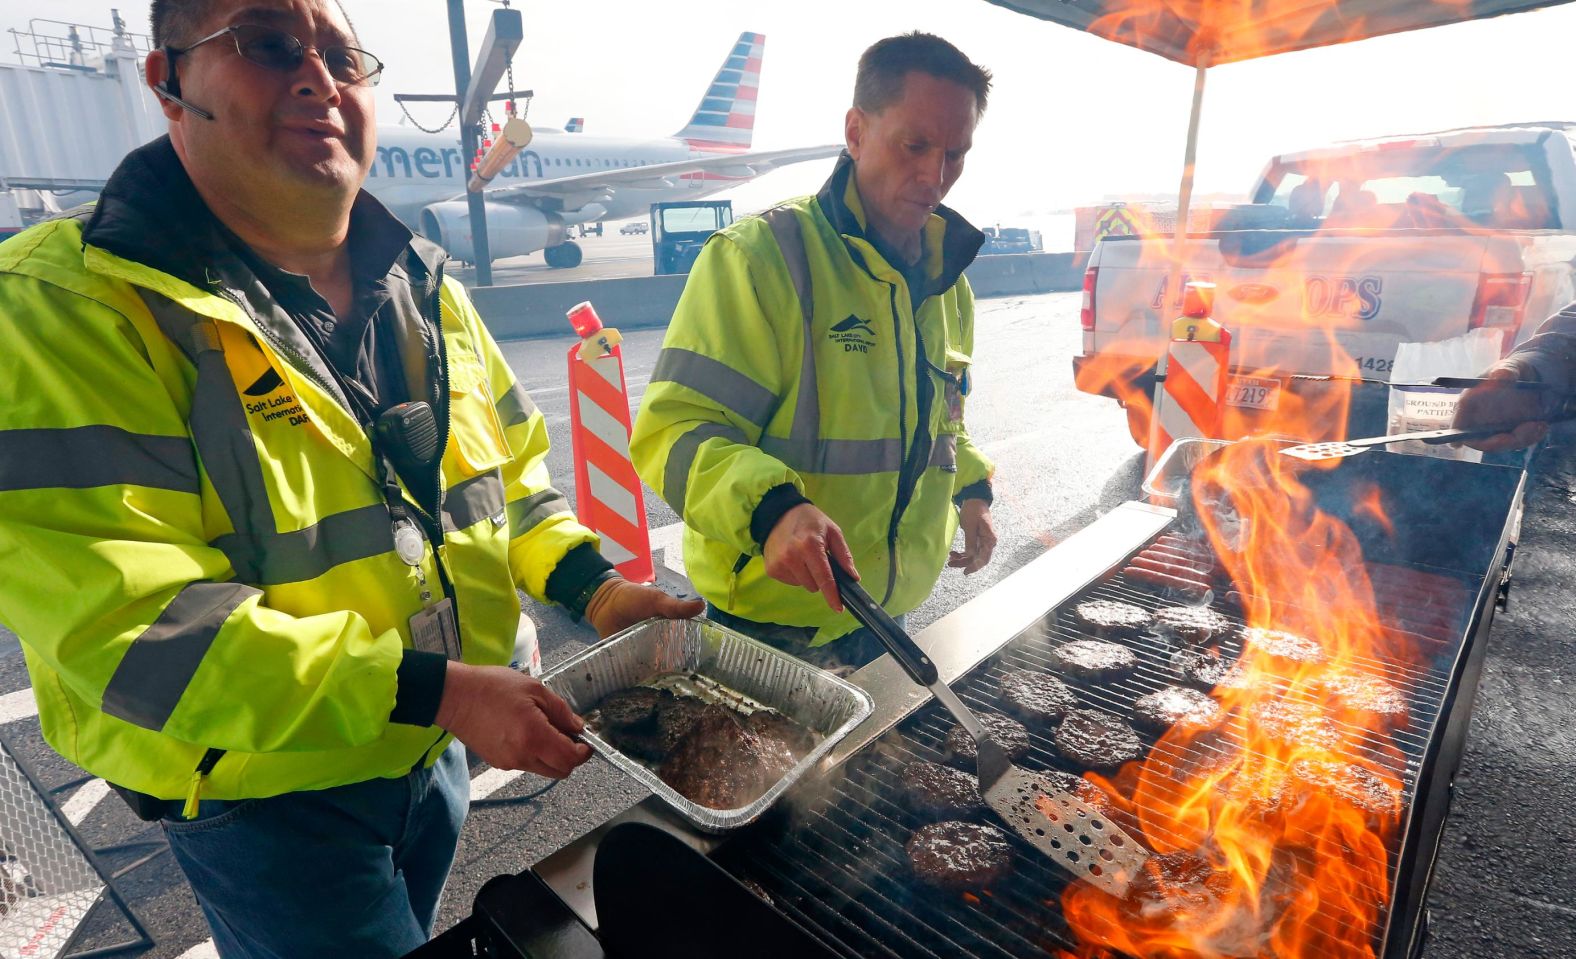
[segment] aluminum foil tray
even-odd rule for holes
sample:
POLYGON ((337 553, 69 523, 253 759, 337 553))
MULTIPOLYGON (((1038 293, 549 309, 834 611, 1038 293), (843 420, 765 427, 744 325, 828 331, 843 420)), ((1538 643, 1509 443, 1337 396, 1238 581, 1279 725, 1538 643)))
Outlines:
POLYGON ((875 704, 868 693, 844 680, 763 643, 703 618, 684 621, 652 619, 625 630, 546 672, 542 681, 580 714, 590 711, 609 693, 635 686, 669 673, 694 673, 746 696, 745 710, 757 704, 775 709, 814 731, 820 738, 811 752, 763 795, 745 807, 718 811, 692 802, 663 782, 651 769, 587 730, 582 737, 599 754, 669 804, 678 814, 701 831, 723 833, 753 823, 791 787, 817 765, 837 743, 872 713, 875 704))
POLYGON ((1157 505, 1175 509, 1178 505, 1177 497, 1183 483, 1202 460, 1223 447, 1230 445, 1229 441, 1204 438, 1182 438, 1174 441, 1162 454, 1141 485, 1142 490, 1157 505))

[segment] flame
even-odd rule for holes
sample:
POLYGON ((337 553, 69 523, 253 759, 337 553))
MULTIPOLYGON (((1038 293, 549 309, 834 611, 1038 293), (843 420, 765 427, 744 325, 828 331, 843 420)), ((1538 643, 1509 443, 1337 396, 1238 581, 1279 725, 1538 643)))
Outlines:
MULTIPOLYGON (((1193 478, 1194 505, 1212 543, 1241 594, 1249 629, 1235 683, 1215 690, 1226 718, 1212 730, 1172 729, 1146 759, 1110 783, 1123 813, 1136 819, 1142 842, 1156 855, 1121 900, 1081 883, 1067 888, 1063 912, 1081 942, 1079 957, 1370 957, 1389 894, 1387 851, 1400 818, 1400 781, 1386 770, 1403 767, 1393 745, 1375 766, 1358 761, 1358 744, 1389 743, 1389 732, 1405 715, 1381 706, 1388 685, 1381 664, 1415 652, 1379 617, 1357 539, 1344 524, 1319 509, 1302 471, 1331 467, 1279 456, 1277 443, 1245 440, 1203 464, 1193 478)), ((1378 490, 1364 500, 1364 510, 1388 523, 1378 490)))
MULTIPOLYGON (((1113 897, 1088 884, 1074 883, 1062 895, 1062 911, 1079 945, 1065 955, 1086 959, 1121 956, 1181 959, 1233 956, 1357 959, 1373 957, 1390 896, 1389 856, 1402 815, 1400 770, 1406 767, 1390 733, 1410 721, 1393 672, 1424 657, 1423 645, 1450 635, 1449 615, 1426 612, 1431 603, 1408 603, 1406 588, 1432 593, 1446 587, 1411 571, 1376 567, 1381 605, 1356 533, 1320 508, 1308 482, 1341 461, 1311 463, 1282 456, 1276 436, 1308 441, 1344 438, 1350 410, 1350 383, 1371 374, 1343 346, 1343 335, 1363 328, 1359 301, 1334 288, 1317 304, 1303 284, 1301 305, 1237 298, 1221 321, 1232 333, 1236 371, 1284 381, 1288 371, 1261 360, 1272 351, 1253 346, 1259 328, 1295 329, 1332 377, 1294 392, 1283 388, 1274 411, 1227 407, 1223 435, 1243 439, 1197 467, 1191 481, 1192 506, 1237 592, 1254 641, 1246 642, 1232 681, 1215 689, 1223 717, 1211 730, 1173 728, 1144 759, 1105 781, 1089 776, 1113 798, 1112 816, 1155 854, 1124 897, 1113 897)), ((1083 368, 1085 377, 1105 376, 1120 399, 1147 415, 1150 401, 1134 384, 1163 343, 1137 318, 1099 353, 1120 358, 1083 368)), ((1381 536, 1395 533, 1381 488, 1359 489, 1353 519, 1381 536)), ((1396 217, 1417 215, 1415 202, 1398 209, 1355 211, 1347 221, 1325 217, 1327 229, 1387 229, 1396 217)), ((1254 263, 1280 279, 1307 275, 1293 243, 1256 252, 1254 263)), ((1174 273, 1182 259, 1167 233, 1155 231, 1141 248, 1150 265, 1174 273)), ((1160 302, 1168 285, 1158 288, 1153 308, 1174 317, 1180 304, 1160 302)), ((1386 257, 1405 257, 1410 239, 1387 242, 1386 257)), ((1153 2, 1127 11, 1159 11, 1153 2)), ((1135 16, 1122 29, 1140 29, 1135 16)), ((1309 180, 1325 175, 1310 166, 1309 180)))
MULTIPOLYGON (((1179 34, 1179 21, 1197 25, 1185 48, 1190 59, 1227 50, 1232 60, 1249 59, 1300 46, 1301 39, 1328 25, 1338 16, 1345 29, 1340 36, 1328 42, 1346 42, 1363 39, 1377 32, 1366 17, 1349 8, 1337 9, 1335 2, 1301 4, 1266 3, 1262 0, 1130 0, 1125 4, 1103 4, 1107 12, 1087 26, 1088 32, 1122 43, 1142 46, 1145 38, 1174 41, 1179 34)), ((1434 0, 1439 7, 1470 9, 1470 0, 1434 0)))
MULTIPOLYGON (((1181 307, 1179 278, 1218 281, 1215 318, 1232 333, 1231 373, 1281 382, 1274 408, 1225 407, 1221 438, 1240 440, 1194 468, 1190 504, 1231 582, 1255 641, 1246 642, 1232 679, 1214 689, 1222 717, 1212 729, 1172 728, 1144 758, 1107 779, 1088 774, 1112 799, 1111 817, 1155 854, 1122 898, 1087 884, 1074 882, 1062 893, 1062 911, 1076 945, 1060 953, 1065 959, 1253 957, 1355 959, 1375 956, 1390 898, 1389 861, 1403 813, 1402 757, 1391 734, 1412 721, 1398 688, 1407 670, 1459 635, 1464 585, 1446 577, 1366 561, 1354 529, 1320 509, 1311 486, 1341 460, 1311 463, 1279 455, 1280 440, 1317 441, 1346 438, 1354 382, 1387 379, 1388 360, 1358 353, 1385 292, 1364 285, 1392 264, 1414 259, 1439 228, 1470 236, 1544 224, 1533 189, 1473 180, 1447 183, 1456 193, 1417 193, 1406 139, 1304 156, 1278 185, 1283 222, 1238 234, 1240 248, 1221 245, 1227 274, 1214 277, 1191 256, 1206 244, 1174 242, 1174 226, 1135 206, 1126 209, 1142 239, 1135 276, 1157 277, 1148 307, 1101 323, 1099 347, 1079 370, 1079 388, 1117 396, 1130 409, 1130 420, 1149 421, 1153 403, 1144 386, 1181 307), (1304 236, 1362 236, 1361 243, 1320 244, 1318 263, 1309 261, 1304 236), (1294 337, 1297 369, 1280 365, 1294 337)), ((1221 49, 1234 61, 1293 46, 1314 27, 1344 22, 1351 40, 1369 35, 1371 23, 1328 0, 1129 0, 1094 21, 1088 31, 1123 43, 1180 38, 1179 20, 1199 25, 1186 52, 1207 62, 1221 49)), ((1349 518, 1367 538, 1396 533, 1382 488, 1356 488, 1349 518)), ((1462 317, 1442 317, 1416 339, 1443 339, 1467 332, 1462 317)), ((1486 262, 1484 275, 1513 269, 1486 262)), ((1249 213, 1274 218, 1261 203, 1249 213)))
POLYGON ((1377 484, 1365 484, 1361 492, 1357 496, 1353 511, 1355 516, 1367 519, 1380 527, 1387 537, 1394 537, 1396 530, 1393 522, 1383 510, 1380 491, 1377 484))

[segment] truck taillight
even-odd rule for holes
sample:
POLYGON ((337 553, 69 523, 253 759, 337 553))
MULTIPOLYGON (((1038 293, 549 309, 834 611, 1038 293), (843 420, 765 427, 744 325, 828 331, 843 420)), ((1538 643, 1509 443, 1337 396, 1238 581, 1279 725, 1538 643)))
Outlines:
POLYGON ((1085 332, 1092 332, 1095 328, 1095 291, 1098 271, 1098 267, 1090 267, 1084 272, 1082 292, 1083 292, 1080 316, 1081 329, 1085 332))
POLYGON ((1532 285, 1532 273, 1516 273, 1512 274, 1485 274, 1481 276, 1469 323, 1469 329, 1489 328, 1505 330, 1512 335, 1506 338, 1504 346, 1508 348, 1523 319, 1528 295, 1532 285))

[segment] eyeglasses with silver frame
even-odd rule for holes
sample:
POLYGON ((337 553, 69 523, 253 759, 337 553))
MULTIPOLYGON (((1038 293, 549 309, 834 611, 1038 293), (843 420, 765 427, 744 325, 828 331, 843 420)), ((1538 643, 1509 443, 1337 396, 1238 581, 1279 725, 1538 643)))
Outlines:
POLYGON ((287 31, 273 27, 248 24, 236 24, 217 31, 182 48, 167 47, 169 57, 187 54, 201 45, 228 35, 233 38, 238 54, 248 61, 271 70, 288 73, 299 69, 309 49, 315 49, 331 77, 338 83, 346 85, 366 84, 375 85, 379 82, 384 65, 376 56, 358 48, 341 45, 311 48, 287 31))

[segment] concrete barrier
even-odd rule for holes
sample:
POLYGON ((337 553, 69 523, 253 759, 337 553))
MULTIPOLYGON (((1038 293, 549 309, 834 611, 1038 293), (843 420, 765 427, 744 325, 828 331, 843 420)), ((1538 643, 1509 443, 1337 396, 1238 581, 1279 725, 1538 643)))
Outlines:
MULTIPOLYGON (((592 300, 604 321, 623 330, 665 326, 670 319, 687 277, 681 275, 620 278, 471 288, 470 294, 481 317, 498 340, 563 335, 569 330, 565 315, 569 308, 584 300, 592 300)), ((965 272, 978 298, 1079 290, 1088 253, 1082 253, 992 255, 977 258, 965 272)))
POLYGON ((605 323, 623 330, 664 326, 669 322, 687 276, 667 275, 472 288, 469 293, 479 313, 496 339, 509 339, 571 334, 565 313, 574 305, 587 300, 592 300, 605 323))
POLYGON ((977 298, 1082 290, 1083 274, 1089 255, 1085 253, 1037 253, 1033 254, 1003 254, 978 257, 965 272, 977 298))

